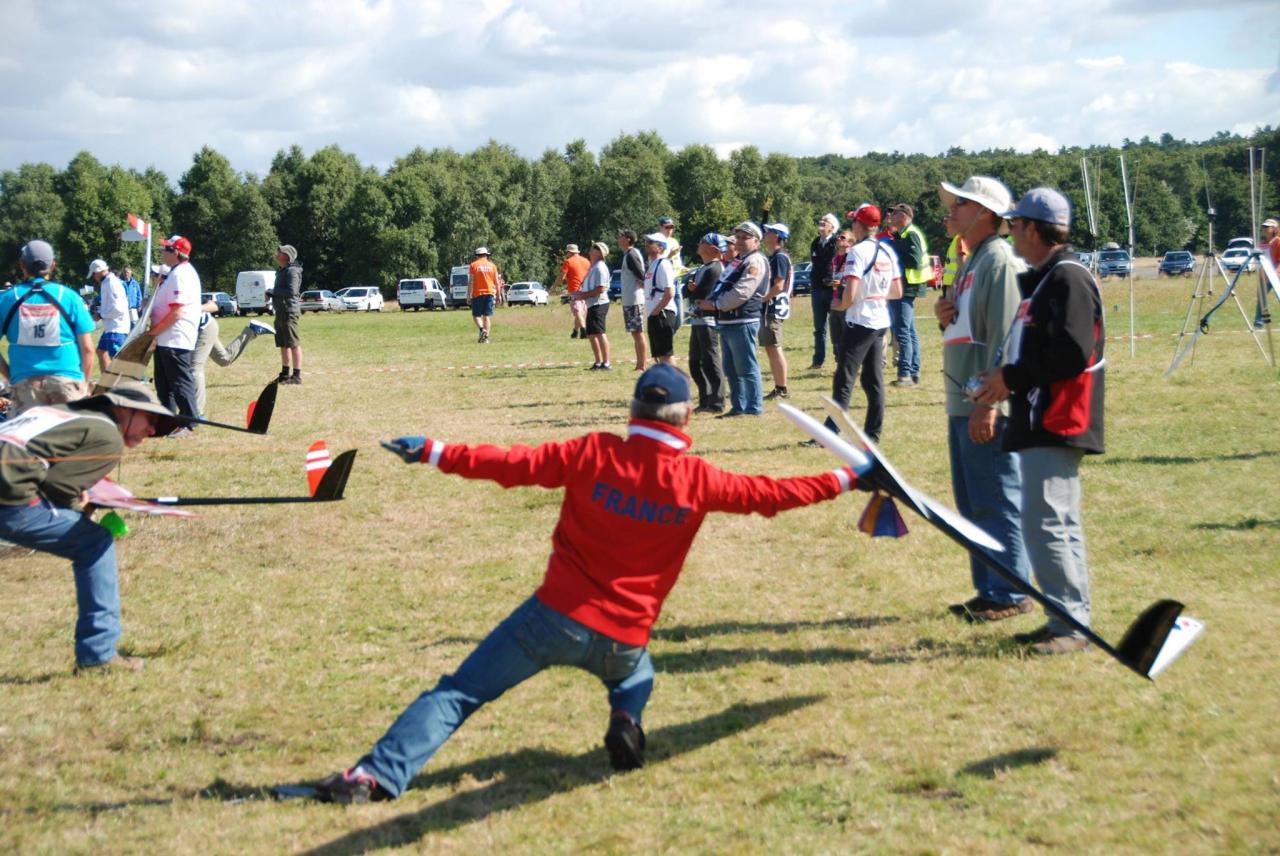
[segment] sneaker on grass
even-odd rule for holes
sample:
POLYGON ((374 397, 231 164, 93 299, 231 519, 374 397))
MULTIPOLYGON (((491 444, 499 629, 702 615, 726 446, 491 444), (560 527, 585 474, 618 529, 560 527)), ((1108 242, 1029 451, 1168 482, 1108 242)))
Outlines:
POLYGON ((609 727, 604 740, 612 768, 617 771, 626 771, 644 767, 645 734, 641 728, 626 711, 614 711, 611 716, 609 727))
POLYGON ((257 335, 268 334, 274 335, 276 331, 272 325, 258 320, 251 320, 248 325, 257 335))
POLYGON ((365 772, 361 766, 357 766, 333 775, 315 784, 316 798, 321 801, 342 804, 364 804, 374 801, 391 800, 391 795, 378 784, 375 777, 365 772))

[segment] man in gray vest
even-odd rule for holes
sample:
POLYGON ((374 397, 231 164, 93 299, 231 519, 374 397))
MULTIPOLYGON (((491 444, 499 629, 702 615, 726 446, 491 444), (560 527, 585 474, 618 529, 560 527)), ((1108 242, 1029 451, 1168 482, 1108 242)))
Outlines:
POLYGON ((757 350, 764 295, 770 287, 770 265, 759 249, 763 231, 754 222, 744 221, 733 229, 738 259, 718 283, 710 299, 698 301, 698 308, 715 310, 717 327, 720 336, 724 373, 730 389, 730 410, 716 418, 762 415, 763 410, 763 385, 757 350))

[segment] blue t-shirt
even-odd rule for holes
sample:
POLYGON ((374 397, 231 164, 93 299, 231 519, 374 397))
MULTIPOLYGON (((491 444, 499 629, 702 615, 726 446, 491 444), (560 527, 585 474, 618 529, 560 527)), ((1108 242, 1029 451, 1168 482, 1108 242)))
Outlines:
POLYGON ((9 344, 7 357, 12 383, 29 377, 53 375, 85 381, 76 337, 93 332, 94 323, 83 300, 67 286, 38 279, 20 284, 0 295, 0 324, 9 315, 15 304, 40 284, 42 290, 27 299, 17 308, 3 333, 9 344), (66 316, 58 308, 58 304, 66 311, 66 316))

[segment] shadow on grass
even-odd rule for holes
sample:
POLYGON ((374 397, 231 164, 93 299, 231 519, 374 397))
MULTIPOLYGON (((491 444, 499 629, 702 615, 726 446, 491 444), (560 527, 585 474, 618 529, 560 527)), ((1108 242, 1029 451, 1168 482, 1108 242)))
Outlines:
MULTIPOLYGON (((770 633, 780 635, 811 629, 865 629, 895 623, 901 620, 896 616, 851 616, 817 621, 774 622, 770 623, 729 621, 698 625, 679 625, 654 629, 651 634, 651 641, 682 642, 714 636, 757 633, 770 633)), ((439 639, 421 647, 458 644, 478 644, 480 639, 476 637, 452 636, 439 639)))
POLYGON ((1000 771, 1042 764, 1056 757, 1059 750, 1049 747, 1035 747, 999 754, 967 765, 959 772, 972 776, 993 780, 1000 771))
POLYGON ((27 686, 45 684, 57 678, 70 676, 70 672, 65 672, 61 673, 46 673, 38 675, 0 675, 0 685, 27 686))
POLYGON ((832 647, 818 648, 776 649, 750 648, 713 648, 682 652, 656 654, 653 667, 660 673, 692 673, 716 671, 754 662, 764 662, 785 666, 799 666, 848 662, 866 662, 881 665, 909 662, 916 658, 905 654, 882 654, 866 650, 832 647))
POLYGON ((1272 450, 1261 450, 1263 451, 1191 456, 1167 455, 1146 455, 1131 457, 1106 457, 1098 463, 1105 465, 1139 464, 1158 465, 1179 465, 1233 461, 1249 461, 1264 458, 1280 456, 1280 451, 1272 450))
POLYGON ((1280 520, 1274 519, 1262 519, 1249 517, 1243 520, 1231 522, 1209 522, 1194 524, 1192 528, 1199 530, 1215 530, 1246 531, 1256 529, 1280 529, 1280 520))
POLYGON ((208 786, 197 791, 177 794, 165 797, 145 797, 129 800, 76 803, 58 803, 45 806, 33 806, 22 808, 0 808, 0 816, 20 814, 32 816, 48 813, 83 813, 94 815, 126 810, 133 808, 164 807, 172 806, 176 801, 195 799, 232 803, 252 801, 265 801, 271 799, 271 789, 267 787, 234 785, 218 778, 208 786))
MULTIPOLYGON (((572 756, 541 750, 527 749, 433 772, 415 779, 411 787, 455 785, 468 776, 489 784, 445 799, 425 808, 346 835, 306 852, 318 856, 358 853, 411 844, 432 832, 454 829, 498 813, 534 803, 601 781, 608 764, 603 748, 572 756)), ((695 721, 662 728, 648 734, 649 765, 688 753, 823 700, 823 696, 783 697, 763 702, 736 704, 720 712, 695 721)))
POLYGON ((896 616, 850 616, 817 621, 808 620, 785 622, 743 622, 729 621, 698 625, 679 625, 655 629, 651 635, 653 639, 678 642, 720 635, 759 633, 787 634, 803 630, 820 629, 865 629, 899 622, 900 618, 896 616))

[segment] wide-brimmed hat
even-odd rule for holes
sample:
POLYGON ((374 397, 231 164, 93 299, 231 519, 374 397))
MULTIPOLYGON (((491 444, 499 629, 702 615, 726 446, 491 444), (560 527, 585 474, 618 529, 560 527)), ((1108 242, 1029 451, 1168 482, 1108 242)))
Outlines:
POLYGON ((962 186, 957 187, 946 182, 940 184, 940 196, 944 204, 949 206, 955 199, 959 198, 974 202, 1002 217, 1013 207, 1013 197, 1008 188, 997 179, 987 176, 971 176, 962 186))
POLYGON ((482 246, 475 249, 474 255, 479 256, 490 256, 491 254, 487 247, 482 246))
POLYGON ((609 248, 607 244, 602 241, 596 241, 591 244, 591 248, 596 250, 601 254, 602 258, 607 258, 609 254, 609 248))
POLYGON ((183 426, 185 422, 162 404, 150 386, 139 381, 122 381, 100 394, 84 400, 85 403, 104 399, 112 405, 155 414, 161 417, 156 421, 155 436, 164 436, 183 426))

